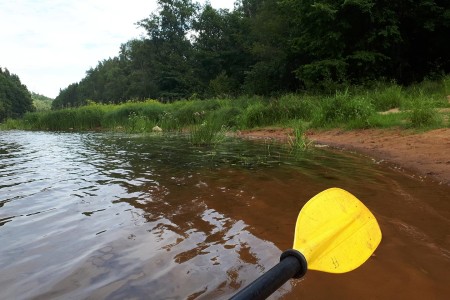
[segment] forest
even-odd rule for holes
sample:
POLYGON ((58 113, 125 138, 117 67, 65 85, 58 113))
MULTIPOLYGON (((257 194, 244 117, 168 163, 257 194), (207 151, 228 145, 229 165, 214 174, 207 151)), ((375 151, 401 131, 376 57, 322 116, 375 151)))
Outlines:
POLYGON ((0 67, 0 123, 8 118, 17 118, 22 116, 28 111, 33 111, 34 107, 32 101, 31 95, 26 86, 21 83, 20 79, 17 75, 10 73, 9 69, 4 69, 0 67))
POLYGON ((277 96, 293 92, 308 91, 327 93, 351 85, 370 85, 376 82, 396 83, 404 86, 427 79, 437 79, 450 72, 450 38, 450 2, 446 0, 247 0, 236 1, 234 10, 215 9, 208 3, 201 5, 190 0, 158 0, 158 10, 135 24, 145 30, 145 36, 121 44, 118 56, 100 61, 97 66, 88 70, 82 80, 62 89, 53 103, 53 109, 82 106, 89 102, 115 104, 133 100, 156 99, 161 102, 170 102, 181 99, 205 99, 217 97, 234 97, 246 95, 277 96))

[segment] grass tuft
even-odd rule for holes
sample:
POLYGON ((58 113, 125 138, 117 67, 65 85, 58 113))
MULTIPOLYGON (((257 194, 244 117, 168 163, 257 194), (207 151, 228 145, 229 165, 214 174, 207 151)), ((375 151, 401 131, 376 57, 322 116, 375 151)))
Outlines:
POLYGON ((312 146, 312 141, 308 139, 308 138, 306 134, 307 127, 300 121, 296 121, 293 127, 293 135, 288 135, 288 144, 292 152, 293 151, 304 151, 309 150, 312 146))
POLYGON ((437 113, 437 110, 432 107, 428 104, 419 102, 415 104, 414 108, 410 111, 409 115, 409 119, 413 128, 436 128, 442 126, 443 122, 443 118, 437 113))
POLYGON ((192 125, 189 129, 189 138, 190 142, 194 145, 201 146, 214 145, 220 143, 224 141, 226 137, 226 132, 227 130, 225 126, 222 126, 212 120, 208 120, 203 122, 199 124, 192 125))

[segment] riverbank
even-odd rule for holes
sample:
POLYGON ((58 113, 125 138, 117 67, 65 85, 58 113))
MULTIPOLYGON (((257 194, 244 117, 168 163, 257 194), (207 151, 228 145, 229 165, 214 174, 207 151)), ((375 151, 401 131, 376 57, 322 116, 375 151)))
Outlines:
MULTIPOLYGON (((377 160, 396 165, 407 172, 419 175, 422 178, 428 178, 437 181, 442 184, 450 185, 450 128, 442 128, 424 132, 419 132, 410 130, 394 129, 375 129, 355 130, 347 131, 336 129, 324 131, 318 130, 312 130, 307 132, 307 137, 317 145, 325 145, 333 148, 351 151, 355 151, 376 158, 377 160)), ((280 141, 287 141, 288 135, 292 133, 290 129, 280 128, 267 128, 252 130, 240 131, 236 134, 241 137, 255 139, 274 139, 280 141)))

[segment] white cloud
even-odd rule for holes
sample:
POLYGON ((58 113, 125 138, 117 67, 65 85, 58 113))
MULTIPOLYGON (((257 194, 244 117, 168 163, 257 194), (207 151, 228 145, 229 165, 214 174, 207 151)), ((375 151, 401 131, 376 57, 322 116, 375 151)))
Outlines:
MULTIPOLYGON (((137 38, 144 32, 136 27, 136 22, 147 17, 157 9, 157 1, 141 0, 113 1, 109 0, 14 0, 14 1, 0 1, 0 66, 8 69, 19 76, 23 84, 27 85, 29 90, 51 97, 57 96, 59 90, 66 87, 70 84, 81 80, 88 69, 97 65, 98 61, 117 55, 121 44, 133 38, 137 38)), ((214 0, 210 3, 217 8, 232 8, 234 0, 214 0)))

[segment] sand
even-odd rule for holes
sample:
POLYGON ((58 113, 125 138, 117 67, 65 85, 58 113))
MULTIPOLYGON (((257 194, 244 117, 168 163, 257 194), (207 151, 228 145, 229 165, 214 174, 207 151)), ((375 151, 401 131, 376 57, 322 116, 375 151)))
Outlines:
MULTIPOLYGON (((334 148, 349 151, 355 151, 386 162, 397 165, 406 171, 419 175, 422 178, 427 178, 438 182, 441 184, 450 185, 450 128, 445 128, 424 132, 420 132, 397 129, 371 129, 346 131, 337 129, 326 131, 308 131, 307 137, 317 145, 325 145, 334 148)), ((253 139, 274 139, 282 142, 286 142, 290 133, 292 136, 292 130, 283 128, 265 128, 261 129, 237 132, 237 136, 253 139)))

